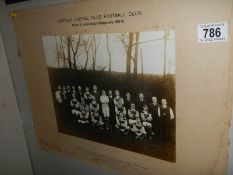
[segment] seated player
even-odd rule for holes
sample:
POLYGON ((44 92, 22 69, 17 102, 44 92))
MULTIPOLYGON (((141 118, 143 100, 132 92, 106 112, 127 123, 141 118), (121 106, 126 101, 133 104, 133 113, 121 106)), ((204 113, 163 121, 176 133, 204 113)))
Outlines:
POLYGON ((128 119, 130 127, 134 126, 132 125, 136 123, 136 118, 139 118, 139 114, 135 107, 135 103, 132 102, 130 106, 130 109, 128 109, 128 119))
POLYGON ((125 135, 128 135, 130 127, 128 125, 127 119, 123 113, 124 112, 119 112, 116 117, 116 123, 115 127, 122 133, 125 135))
POLYGON ((89 107, 86 103, 84 98, 82 96, 81 98, 80 105, 80 110, 81 108, 85 108, 85 109, 89 110, 89 107))
POLYGON ((132 128, 131 129, 132 132, 136 139, 142 139, 146 137, 146 132, 144 127, 142 123, 141 122, 140 118, 138 118, 140 117, 136 118, 136 123, 134 123, 132 128))
POLYGON ((87 105, 90 105, 91 101, 92 103, 93 98, 92 94, 90 92, 88 87, 85 88, 84 98, 87 105))
POLYGON ((77 117, 77 122, 83 124, 89 123, 89 109, 88 105, 86 105, 84 98, 81 98, 81 101, 79 107, 79 111, 77 117))
POLYGON ((88 124, 89 122, 89 113, 87 109, 85 108, 81 108, 81 111, 78 115, 78 123, 84 124, 88 124))
POLYGON ((94 111, 98 111, 99 113, 99 105, 96 101, 95 99, 90 103, 89 110, 90 108, 90 112, 94 111))
POLYGON ((151 113, 148 112, 148 106, 146 105, 144 105, 143 110, 141 113, 141 117, 143 125, 146 130, 147 134, 148 135, 150 140, 152 139, 152 123, 151 125, 152 121, 152 117, 151 113))
POLYGON ((72 115, 73 115, 77 116, 79 114, 80 110, 79 111, 80 104, 78 100, 76 99, 76 95, 74 94, 72 94, 72 100, 70 101, 71 111, 72 115))
POLYGON ((126 116, 126 110, 124 106, 122 105, 124 104, 123 101, 118 101, 115 107, 115 114, 118 115, 119 113, 123 113, 124 116, 126 116))
POLYGON ((102 118, 99 112, 99 108, 95 107, 97 108, 92 108, 91 111, 91 122, 92 126, 97 127, 101 129, 103 129, 102 126, 103 128, 104 122, 103 123, 102 118))

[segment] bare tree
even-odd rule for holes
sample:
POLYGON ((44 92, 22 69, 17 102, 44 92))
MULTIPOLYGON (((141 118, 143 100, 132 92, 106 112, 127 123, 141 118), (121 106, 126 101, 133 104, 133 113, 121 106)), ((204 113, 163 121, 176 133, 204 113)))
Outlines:
POLYGON ((71 49, 73 57, 73 65, 74 69, 78 69, 77 60, 80 55, 80 54, 79 52, 82 45, 81 44, 81 36, 79 35, 76 36, 78 37, 72 36, 71 41, 71 49))
POLYGON ((127 33, 129 34, 123 33, 121 34, 119 38, 125 49, 126 53, 126 73, 129 77, 131 70, 131 65, 132 53, 133 43, 134 37, 134 33, 132 32, 127 33))
POLYGON ((59 69, 60 67, 61 69, 60 58, 61 60, 61 55, 59 46, 58 41, 56 36, 55 35, 56 47, 56 56, 59 69))
POLYGON ((77 59, 79 56, 80 55, 79 52, 81 46, 81 40, 80 35, 64 35, 66 36, 61 36, 55 37, 56 43, 56 55, 58 63, 59 68, 64 67, 62 68, 77 69, 77 59))
POLYGON ((70 69, 72 69, 71 54, 71 35, 67 35, 66 37, 65 35, 67 46, 67 53, 68 67, 70 69))
POLYGON ((127 54, 126 67, 126 71, 127 75, 130 75, 131 69, 131 57, 133 44, 134 34, 135 33, 131 32, 130 31, 128 41, 127 54))
POLYGON ((84 70, 87 70, 87 66, 89 59, 89 52, 91 48, 92 44, 93 41, 92 36, 89 35, 87 38, 82 37, 82 41, 83 43, 86 56, 86 62, 85 60, 84 70))
POLYGON ((164 33, 164 62, 163 75, 163 79, 165 79, 166 73, 166 69, 167 55, 167 41, 169 33, 170 32, 166 31, 164 33))
POLYGON ((92 42, 93 40, 91 48, 92 54, 92 68, 95 72, 96 66, 96 62, 97 54, 97 50, 99 46, 99 41, 97 44, 96 37, 94 34, 92 37, 92 42))
POLYGON ((140 32, 135 32, 136 37, 135 48, 134 57, 133 61, 134 65, 134 76, 136 77, 137 76, 137 72, 138 60, 138 55, 139 41, 140 32))
POLYGON ((148 41, 143 41, 139 42, 140 40, 140 32, 132 32, 128 33, 122 33, 119 38, 122 44, 125 49, 126 53, 126 73, 129 75, 131 71, 131 60, 133 61, 134 67, 133 71, 135 78, 137 75, 138 67, 138 55, 139 45, 146 44, 150 42, 154 42, 157 41, 165 39, 163 38, 165 37, 155 39, 147 40, 148 41), (134 48, 134 56, 132 56, 132 52, 134 48), (135 42, 134 43, 134 38, 135 38, 135 42), (135 34, 135 37, 134 36, 135 34))
POLYGON ((141 47, 140 52, 141 63, 141 67, 142 77, 143 77, 144 70, 143 69, 143 51, 141 47))
POLYGON ((67 63, 67 57, 65 52, 65 48, 67 47, 64 41, 64 37, 63 36, 59 36, 57 39, 55 36, 57 47, 57 52, 56 50, 57 54, 57 59, 58 57, 60 67, 64 67, 62 68, 68 67, 66 63, 67 63), (62 62, 59 61, 61 60, 62 62))

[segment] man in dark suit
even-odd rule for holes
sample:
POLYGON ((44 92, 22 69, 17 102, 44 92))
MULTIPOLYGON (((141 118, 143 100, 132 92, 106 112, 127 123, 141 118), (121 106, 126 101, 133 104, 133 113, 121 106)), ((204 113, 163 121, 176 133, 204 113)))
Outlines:
POLYGON ((93 88, 92 95, 95 99, 98 104, 100 103, 100 94, 98 90, 96 85, 93 85, 93 88))
POLYGON ((108 94, 109 102, 110 117, 110 129, 113 129, 114 128, 116 123, 115 112, 114 97, 112 91, 113 90, 109 90, 108 94))
POLYGON ((160 106, 157 102, 157 97, 152 97, 152 102, 149 106, 149 110, 152 115, 152 130, 156 137, 159 138, 161 135, 160 120, 158 111, 160 106))
POLYGON ((81 101, 82 96, 83 98, 83 93, 82 88, 83 87, 79 86, 77 88, 77 99, 80 103, 81 101))
POLYGON ((175 119, 174 118, 174 114, 173 111, 167 104, 167 100, 164 98, 162 98, 161 103, 162 103, 161 107, 159 107, 158 111, 161 123, 161 140, 169 142, 172 141, 171 134, 171 120, 175 119))
POLYGON ((125 97, 124 102, 126 110, 130 109, 130 108, 132 101, 131 96, 129 92, 127 92, 125 97))
POLYGON ((139 93, 139 97, 136 101, 136 108, 140 114, 143 110, 143 108, 146 103, 146 101, 144 97, 143 93, 139 93))

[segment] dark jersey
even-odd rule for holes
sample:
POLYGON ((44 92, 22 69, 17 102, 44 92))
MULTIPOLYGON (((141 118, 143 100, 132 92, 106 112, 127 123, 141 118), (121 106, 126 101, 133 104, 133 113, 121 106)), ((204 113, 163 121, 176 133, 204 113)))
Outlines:
POLYGON ((162 120, 170 120, 171 115, 170 114, 170 107, 165 107, 167 108, 160 107, 160 116, 162 120))
POLYGON ((144 98, 143 100, 137 99, 136 102, 136 106, 137 110, 141 113, 143 110, 144 105, 146 104, 146 100, 144 98))

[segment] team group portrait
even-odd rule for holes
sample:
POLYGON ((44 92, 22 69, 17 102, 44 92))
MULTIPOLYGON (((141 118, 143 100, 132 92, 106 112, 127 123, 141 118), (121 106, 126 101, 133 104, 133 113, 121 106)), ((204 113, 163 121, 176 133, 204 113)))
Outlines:
POLYGON ((175 35, 174 31, 149 31, 147 32, 109 33, 99 34, 83 34, 52 36, 47 36, 43 37, 43 43, 46 62, 50 79, 51 87, 57 119, 58 132, 78 137, 112 146, 168 161, 175 162, 176 129, 175 88, 175 35))

